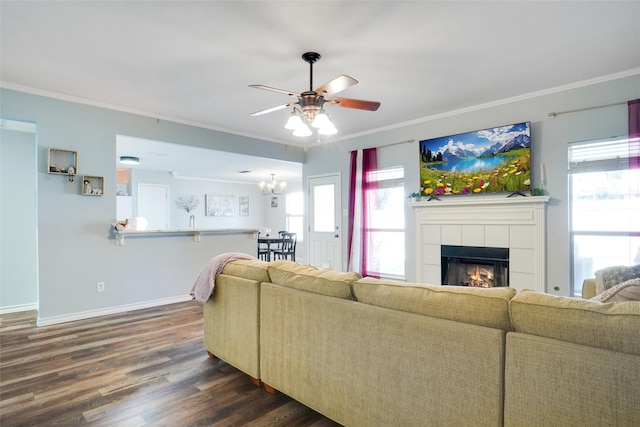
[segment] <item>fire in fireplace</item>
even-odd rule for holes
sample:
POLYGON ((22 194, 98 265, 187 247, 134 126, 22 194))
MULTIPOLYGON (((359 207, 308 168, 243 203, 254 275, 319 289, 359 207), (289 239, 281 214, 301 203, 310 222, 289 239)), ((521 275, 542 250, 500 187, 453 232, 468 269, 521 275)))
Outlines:
POLYGON ((466 286, 487 288, 494 287, 508 286, 509 248, 474 247, 441 245, 441 253, 442 285, 466 286))

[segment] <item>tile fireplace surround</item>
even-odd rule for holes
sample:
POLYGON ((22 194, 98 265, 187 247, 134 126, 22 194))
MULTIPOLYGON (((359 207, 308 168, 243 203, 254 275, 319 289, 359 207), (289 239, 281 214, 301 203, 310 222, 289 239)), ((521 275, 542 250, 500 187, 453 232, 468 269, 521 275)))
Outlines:
POLYGON ((461 196, 408 203, 416 210, 417 252, 417 277, 423 283, 441 285, 441 245, 509 248, 509 286, 520 290, 525 288, 545 292, 546 260, 546 204, 549 200, 549 196, 491 196, 461 196))

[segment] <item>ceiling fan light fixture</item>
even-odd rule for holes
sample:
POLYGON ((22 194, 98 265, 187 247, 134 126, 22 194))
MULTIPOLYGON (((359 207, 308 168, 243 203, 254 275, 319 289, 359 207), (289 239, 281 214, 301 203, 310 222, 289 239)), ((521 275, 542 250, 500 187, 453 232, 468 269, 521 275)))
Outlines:
POLYGON ((297 102, 291 102, 274 107, 265 109, 251 114, 251 116, 257 116, 290 107, 294 105, 292 113, 285 125, 286 129, 294 131, 293 135, 299 137, 307 137, 313 134, 309 126, 317 130, 318 134, 332 135, 338 132, 323 108, 325 103, 345 108, 373 111, 378 110, 380 102, 345 98, 326 98, 344 90, 358 83, 358 80, 346 75, 341 75, 313 90, 313 65, 321 58, 320 54, 313 52, 305 52, 302 56, 303 60, 309 64, 309 90, 299 93, 294 92, 263 85, 248 85, 254 88, 287 94, 297 98, 297 102))
POLYGON ((328 126, 323 127, 318 130, 318 133, 324 135, 333 135, 337 133, 338 132, 335 126, 330 122, 329 122, 328 126))
POLYGON ((334 127, 333 126, 328 116, 324 110, 320 110, 315 116, 311 124, 311 126, 315 128, 320 129, 330 126, 334 127))
POLYGON ((294 136, 303 137, 310 136, 313 134, 312 133, 308 126, 304 123, 302 123, 293 133, 294 136))
POLYGON ((299 127, 304 124, 299 114, 297 114, 295 110, 291 113, 291 114, 288 120, 285 125, 285 128, 291 130, 295 130, 299 127))

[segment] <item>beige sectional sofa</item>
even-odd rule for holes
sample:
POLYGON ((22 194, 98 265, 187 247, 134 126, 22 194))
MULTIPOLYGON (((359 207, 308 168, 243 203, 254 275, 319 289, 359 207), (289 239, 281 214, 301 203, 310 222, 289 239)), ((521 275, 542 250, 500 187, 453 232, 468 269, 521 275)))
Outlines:
POLYGON ((637 425, 640 421, 640 302, 607 304, 504 288, 483 289, 406 284, 360 277, 357 273, 340 273, 282 261, 269 263, 245 260, 229 262, 216 280, 214 294, 204 307, 205 349, 261 382, 284 393, 345 426, 450 426, 637 425))

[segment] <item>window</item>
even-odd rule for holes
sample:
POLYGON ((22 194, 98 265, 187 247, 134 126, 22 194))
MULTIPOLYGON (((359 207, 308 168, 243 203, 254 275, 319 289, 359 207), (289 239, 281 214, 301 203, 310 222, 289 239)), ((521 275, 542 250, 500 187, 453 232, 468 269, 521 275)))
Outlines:
POLYGON ((297 234, 297 241, 303 241, 303 218, 304 214, 303 193, 301 192, 292 192, 286 194, 285 206, 286 212, 286 230, 297 234))
POLYGON ((393 168, 380 170, 367 174, 367 182, 377 182, 377 188, 366 190, 366 200, 368 208, 368 226, 365 230, 366 236, 365 241, 369 243, 367 249, 368 265, 368 270, 366 274, 395 279, 404 279, 405 273, 405 240, 404 207, 405 203, 404 196, 404 168, 393 168))
POLYGON ((583 279, 594 277, 594 272, 604 267, 616 265, 629 265, 640 263, 640 169, 629 169, 628 158, 637 154, 630 153, 628 139, 624 138, 582 142, 569 145, 570 218, 571 223, 572 265, 573 291, 576 296, 581 295, 583 279))

